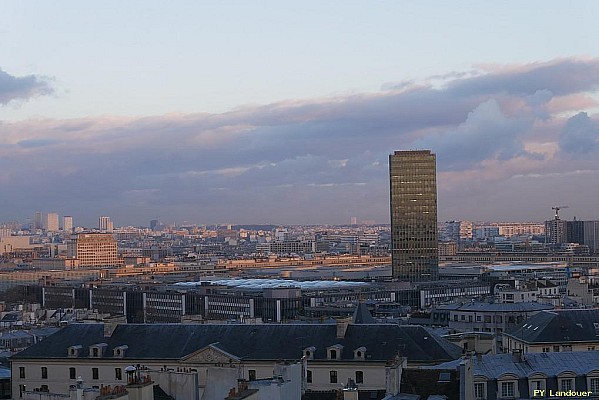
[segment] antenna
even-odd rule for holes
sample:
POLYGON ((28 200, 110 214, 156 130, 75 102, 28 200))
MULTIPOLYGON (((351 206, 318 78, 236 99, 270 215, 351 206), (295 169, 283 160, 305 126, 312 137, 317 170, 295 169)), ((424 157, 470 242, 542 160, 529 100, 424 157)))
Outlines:
POLYGON ((565 209, 570 207, 568 206, 555 206, 551 208, 553 209, 551 210, 555 210, 555 220, 559 220, 559 210, 561 209, 565 209))

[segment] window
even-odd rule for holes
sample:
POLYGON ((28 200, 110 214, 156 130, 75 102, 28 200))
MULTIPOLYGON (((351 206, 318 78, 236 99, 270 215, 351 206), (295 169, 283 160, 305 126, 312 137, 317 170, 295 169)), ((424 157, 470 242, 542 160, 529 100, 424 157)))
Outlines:
POLYGON ((473 317, 474 316, 470 315, 468 317, 468 322, 473 322, 473 317))
POLYGON ((76 368, 72 367, 70 367, 69 370, 69 375, 70 379, 76 379, 76 368))
POLYGON ((312 383, 312 372, 311 370, 307 370, 306 373, 306 379, 307 383, 312 383))
POLYGON ((115 379, 118 380, 122 380, 122 369, 120 368, 115 368, 115 379))
POLYGON ((26 378, 25 371, 25 367, 19 367, 19 377, 20 379, 24 379, 26 378))
POLYGON ((481 382, 479 383, 475 383, 474 387, 474 391, 475 397, 477 400, 481 400, 486 398, 485 387, 485 383, 481 382))
POLYGON ((99 379, 99 369, 97 368, 92 368, 92 379, 97 380, 99 379))
POLYGON ((559 352, 560 350, 559 346, 553 346, 553 351, 555 352, 559 352))
POLYGON ((99 349, 98 348, 94 348, 92 349, 93 357, 98 357, 99 351, 99 349))
POLYGON ((363 371, 356 371, 355 374, 355 382, 358 383, 363 383, 364 381, 364 375, 363 371))
POLYGON ((561 379, 560 382, 560 390, 563 391, 568 391, 573 389, 573 379, 561 379))
POLYGON ((248 370, 248 380, 252 381, 256 380, 256 370, 248 370))
POLYGON ((47 367, 41 367, 41 378, 44 379, 48 379, 48 372, 47 367))
POLYGON ((458 321, 458 315, 454 315, 454 321, 458 321))
POLYGON ((514 382, 501 382, 501 397, 504 398, 515 398, 515 386, 514 382))
POLYGON ((337 371, 330 371, 330 383, 337 383, 337 371))
POLYGON ((482 317, 481 315, 477 315, 476 317, 476 321, 479 322, 481 322, 482 318, 482 317))
POLYGON ((572 351, 572 345, 562 345, 563 352, 564 351, 572 351))
MULTIPOLYGON (((543 380, 531 380, 533 381, 529 381, 529 391, 534 394, 537 393, 541 393, 537 391, 545 390, 545 385, 543 380)), ((544 397, 537 394, 532 397, 544 397)))
POLYGON ((550 350, 550 348, 548 347, 543 347, 542 350, 544 352, 549 352, 550 350))
POLYGON ((330 359, 337 359, 337 351, 335 350, 330 350, 330 359))
POLYGON ((593 392, 594 393, 599 392, 599 378, 590 378, 589 383, 589 390, 593 392))

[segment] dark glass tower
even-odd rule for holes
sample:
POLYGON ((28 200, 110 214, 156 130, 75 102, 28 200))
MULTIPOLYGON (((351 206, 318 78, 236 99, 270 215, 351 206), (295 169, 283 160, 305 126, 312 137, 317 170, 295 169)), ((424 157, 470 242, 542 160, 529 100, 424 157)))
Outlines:
POLYGON ((436 156, 427 149, 417 151, 397 151, 389 157, 390 179, 391 243, 393 277, 403 281, 428 281, 438 279, 438 249, 437 216, 436 163, 436 156))

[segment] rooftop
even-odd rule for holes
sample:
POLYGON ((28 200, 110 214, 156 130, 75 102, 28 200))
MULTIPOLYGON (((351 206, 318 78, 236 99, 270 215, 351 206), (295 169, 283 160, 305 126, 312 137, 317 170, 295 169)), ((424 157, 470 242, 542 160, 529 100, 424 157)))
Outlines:
POLYGON ((343 338, 337 338, 337 326, 328 324, 290 324, 239 325, 231 324, 221 325, 167 324, 119 324, 110 337, 104 337, 104 324, 72 324, 44 340, 15 355, 12 359, 67 359, 67 349, 72 346, 82 345, 78 358, 89 358, 89 346, 106 342, 105 358, 112 358, 115 347, 128 345, 124 359, 145 359, 178 360, 210 346, 243 360, 298 360, 302 358, 304 349, 315 346, 314 359, 327 360, 326 348, 331 346, 342 345, 344 349, 340 358, 350 360, 354 358, 353 350, 366 346, 366 361, 388 361, 398 354, 413 363, 427 363, 458 358, 461 354, 461 348, 435 335, 430 331, 420 326, 401 326, 393 324, 349 324, 343 338))

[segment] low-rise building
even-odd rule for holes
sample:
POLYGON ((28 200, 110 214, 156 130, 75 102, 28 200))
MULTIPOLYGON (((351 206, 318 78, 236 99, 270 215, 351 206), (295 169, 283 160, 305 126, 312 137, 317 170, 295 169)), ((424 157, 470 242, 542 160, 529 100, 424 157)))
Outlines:
POLYGON ((306 391, 331 391, 339 388, 350 379, 354 380, 361 391, 372 393, 382 391, 399 393, 402 369, 408 364, 415 365, 433 364, 458 358, 461 354, 461 349, 419 326, 401 326, 393 324, 355 324, 347 318, 335 324, 211 325, 173 324, 72 324, 37 344, 12 357, 12 389, 15 396, 24 391, 42 387, 54 393, 65 393, 79 376, 94 386, 122 385, 124 368, 130 365, 138 365, 144 369, 160 371, 186 371, 197 377, 200 386, 206 385, 207 371, 209 367, 222 367, 235 370, 238 377, 249 381, 264 377, 271 377, 274 365, 282 360, 295 361, 302 360, 305 364, 304 378, 306 391))
POLYGON ((540 312, 503 334, 503 346, 507 351, 518 350, 526 353, 547 352, 582 351, 592 351, 599 350, 599 309, 564 309, 562 310, 544 311, 540 312))

